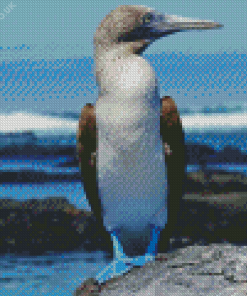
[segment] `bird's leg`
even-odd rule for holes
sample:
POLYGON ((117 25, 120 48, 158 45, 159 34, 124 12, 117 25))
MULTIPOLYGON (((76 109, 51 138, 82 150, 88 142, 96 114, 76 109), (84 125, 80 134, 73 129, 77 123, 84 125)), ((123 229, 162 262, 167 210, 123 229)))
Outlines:
POLYGON ((160 234, 161 230, 161 228, 154 225, 151 225, 151 230, 152 232, 151 236, 151 240, 146 253, 152 255, 157 255, 157 247, 160 234))
POLYGON ((144 256, 140 256, 135 258, 133 258, 132 264, 136 266, 142 266, 148 262, 150 261, 154 261, 157 254, 157 247, 160 234, 161 228, 154 225, 151 225, 151 238, 150 243, 148 247, 144 256))
POLYGON ((120 242, 119 243, 118 237, 119 231, 112 231, 111 236, 113 243, 114 255, 112 263, 106 266, 106 268, 96 276, 96 280, 100 283, 102 283, 111 278, 126 273, 134 266, 142 266, 150 261, 154 261, 157 253, 157 245, 161 228, 151 225, 151 239, 150 244, 148 247, 145 255, 136 257, 130 257, 126 256, 124 252, 120 242))
POLYGON ((98 274, 97 273, 96 280, 100 283, 102 283, 111 278, 125 273, 133 267, 132 261, 133 259, 125 255, 122 247, 118 239, 118 235, 116 234, 120 231, 113 231, 111 232, 111 236, 113 243, 113 259, 112 263, 108 265, 98 274))

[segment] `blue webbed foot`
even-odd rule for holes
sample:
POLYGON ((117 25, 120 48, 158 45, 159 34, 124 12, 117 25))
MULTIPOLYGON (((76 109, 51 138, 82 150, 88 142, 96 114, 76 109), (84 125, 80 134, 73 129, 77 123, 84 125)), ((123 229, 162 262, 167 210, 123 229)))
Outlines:
POLYGON ((157 249, 156 249, 160 231, 158 228, 153 226, 152 229, 152 239, 149 246, 148 246, 146 254, 143 256, 133 257, 129 257, 125 255, 122 247, 114 230, 111 235, 113 241, 114 255, 113 261, 111 264, 107 265, 105 269, 98 274, 97 273, 96 280, 100 283, 102 283, 109 279, 122 274, 126 273, 135 266, 144 266, 147 262, 155 260, 155 256, 157 253, 157 249))
POLYGON ((115 232, 114 230, 111 234, 112 240, 113 241, 114 257, 112 263, 106 266, 106 268, 102 270, 99 274, 97 274, 96 278, 99 283, 102 283, 111 278, 115 276, 121 275, 127 272, 133 267, 132 260, 132 258, 128 257, 124 254, 123 249, 121 245, 115 232))

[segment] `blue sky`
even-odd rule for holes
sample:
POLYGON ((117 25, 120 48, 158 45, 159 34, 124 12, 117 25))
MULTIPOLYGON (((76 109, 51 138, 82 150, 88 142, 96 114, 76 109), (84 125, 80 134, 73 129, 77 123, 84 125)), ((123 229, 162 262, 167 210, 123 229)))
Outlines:
MULTIPOLYGON (((59 119, 49 119, 36 116, 34 121, 33 114, 61 112, 79 112, 86 102, 95 102, 98 94, 93 71, 93 36, 96 29, 103 17, 119 5, 126 4, 137 4, 149 6, 163 13, 179 15, 186 17, 214 20, 224 25, 221 30, 194 31, 175 34, 169 37, 158 40, 145 51, 145 56, 149 58, 151 63, 155 68, 159 79, 161 90, 161 95, 172 95, 180 110, 187 108, 191 111, 206 108, 215 108, 219 105, 225 106, 227 110, 233 113, 241 108, 242 115, 230 114, 220 117, 216 114, 209 117, 203 116, 204 121, 214 128, 224 124, 235 126, 245 125, 247 103, 246 96, 246 68, 247 40, 246 35, 247 1, 243 0, 189 0, 141 1, 137 2, 127 1, 100 1, 38 0, 34 1, 22 0, 2 0, 0 4, 0 122, 0 130, 17 130, 21 125, 23 129, 38 129, 42 127, 75 129, 77 123, 71 120, 64 122, 59 119), (5 115, 10 112, 19 112, 18 115, 5 115)), ((190 115, 182 117, 185 126, 198 126, 203 118, 190 115)))
MULTIPOLYGON (((35 55, 36 58, 48 58, 49 48, 57 47, 53 53, 53 58, 70 58, 75 55, 78 58, 84 56, 92 56, 93 52, 92 39, 96 28, 102 19, 109 11, 122 4, 137 4, 152 7, 163 13, 172 14, 195 18, 214 20, 223 24, 225 30, 201 32, 191 32, 187 33, 182 36, 178 34, 168 38, 159 40, 148 49, 145 53, 159 53, 170 50, 213 53, 223 50, 246 50, 246 28, 247 2, 244 0, 192 0, 138 1, 118 1, 114 0, 102 1, 93 0, 89 1, 79 0, 62 0, 46 1, 38 0, 34 1, 22 0, 2 0, 0 4, 0 22, 1 30, 5 33, 0 35, 0 43, 4 48, 8 46, 12 47, 31 46, 31 50, 22 50, 17 54, 30 57, 35 55), (9 13, 5 13, 4 10, 11 2, 13 7, 9 13)), ((11 55, 11 50, 1 54, 1 60, 11 55)))

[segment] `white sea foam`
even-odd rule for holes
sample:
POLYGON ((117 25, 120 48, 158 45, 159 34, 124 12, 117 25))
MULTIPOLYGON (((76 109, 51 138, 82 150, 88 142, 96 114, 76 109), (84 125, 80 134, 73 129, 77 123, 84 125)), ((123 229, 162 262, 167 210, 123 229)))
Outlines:
MULTIPOLYGON (((60 117, 55 117, 38 114, 34 114, 26 112, 15 112, 7 114, 0 114, 0 133, 17 132, 31 130, 38 134, 43 132, 49 134, 61 134, 76 133, 78 126, 79 118, 78 120, 65 118, 61 115, 60 117)), ((218 114, 220 113, 206 114, 198 113, 186 115, 181 114, 182 124, 186 132, 210 131, 219 132, 228 132, 232 129, 236 130, 245 129, 247 125, 247 114, 244 112, 240 113, 228 113, 218 114)))
POLYGON ((76 132, 76 128, 78 127, 78 121, 61 118, 47 116, 36 114, 29 113, 25 112, 15 112, 17 113, 4 114, 0 114, 0 132, 5 133, 11 132, 15 132, 27 130, 38 131, 45 131, 54 133, 58 133, 60 132, 65 133, 72 132, 76 132))

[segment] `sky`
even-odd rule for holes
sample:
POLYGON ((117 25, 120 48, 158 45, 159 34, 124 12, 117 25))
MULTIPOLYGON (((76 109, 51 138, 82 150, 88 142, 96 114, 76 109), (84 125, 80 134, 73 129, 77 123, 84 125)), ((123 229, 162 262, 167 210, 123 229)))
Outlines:
MULTIPOLYGON (((34 54, 36 58, 49 58, 49 49, 54 48, 53 58, 67 58, 89 56, 93 56, 93 48, 92 43, 93 35, 97 27, 104 16, 119 5, 127 4, 138 5, 145 5, 154 8, 162 13, 180 15, 186 17, 215 20, 220 23, 224 24, 224 30, 203 32, 203 38, 200 32, 190 32, 182 37, 177 34, 168 39, 162 39, 154 43, 146 52, 147 54, 152 53, 162 53, 160 52, 171 50, 213 53, 223 50, 246 50, 246 27, 247 5, 246 0, 206 0, 177 0, 155 1, 151 0, 145 1, 118 1, 114 0, 102 1, 93 0, 89 1, 81 0, 52 0, 38 0, 34 1, 22 0, 2 0, 0 4, 0 22, 1 30, 5 33, 0 35, 0 44, 5 48, 10 45, 11 48, 25 46, 31 46, 30 50, 25 49, 19 50, 18 56, 31 58, 34 54), (11 8, 7 14, 4 10, 9 4, 11 8)), ((1 54, 1 61, 6 57, 16 58, 16 51, 9 50, 1 54)))
POLYGON ((246 0, 206 0, 191 0, 141 1, 137 2, 129 1, 104 1, 99 5, 99 1, 69 0, 39 0, 34 1, 22 0, 2 0, 0 4, 0 26, 1 30, 0 41, 0 131, 11 130, 17 130, 21 125, 23 129, 39 129, 43 127, 53 129, 67 128, 74 130, 76 126, 76 121, 43 117, 47 114, 63 113, 64 118, 69 117, 63 112, 79 112, 86 102, 95 103, 98 93, 94 77, 93 64, 93 35, 102 18, 118 5, 127 4, 145 5, 154 8, 160 12, 174 15, 217 21, 225 26, 221 30, 194 31, 175 34, 169 37, 158 40, 145 51, 145 56, 155 68, 160 82, 161 96, 168 95, 173 97, 181 113, 185 126, 211 125, 215 127, 229 125, 246 125, 245 113, 247 108, 246 91, 246 56, 247 52, 246 29, 247 5, 246 0), (203 117, 191 112, 205 108, 214 112, 203 117), (226 108, 230 113, 219 117, 214 111, 218 109, 226 108), (182 109, 189 110, 189 115, 183 115, 182 109), (234 112, 240 109, 241 114, 234 112))

